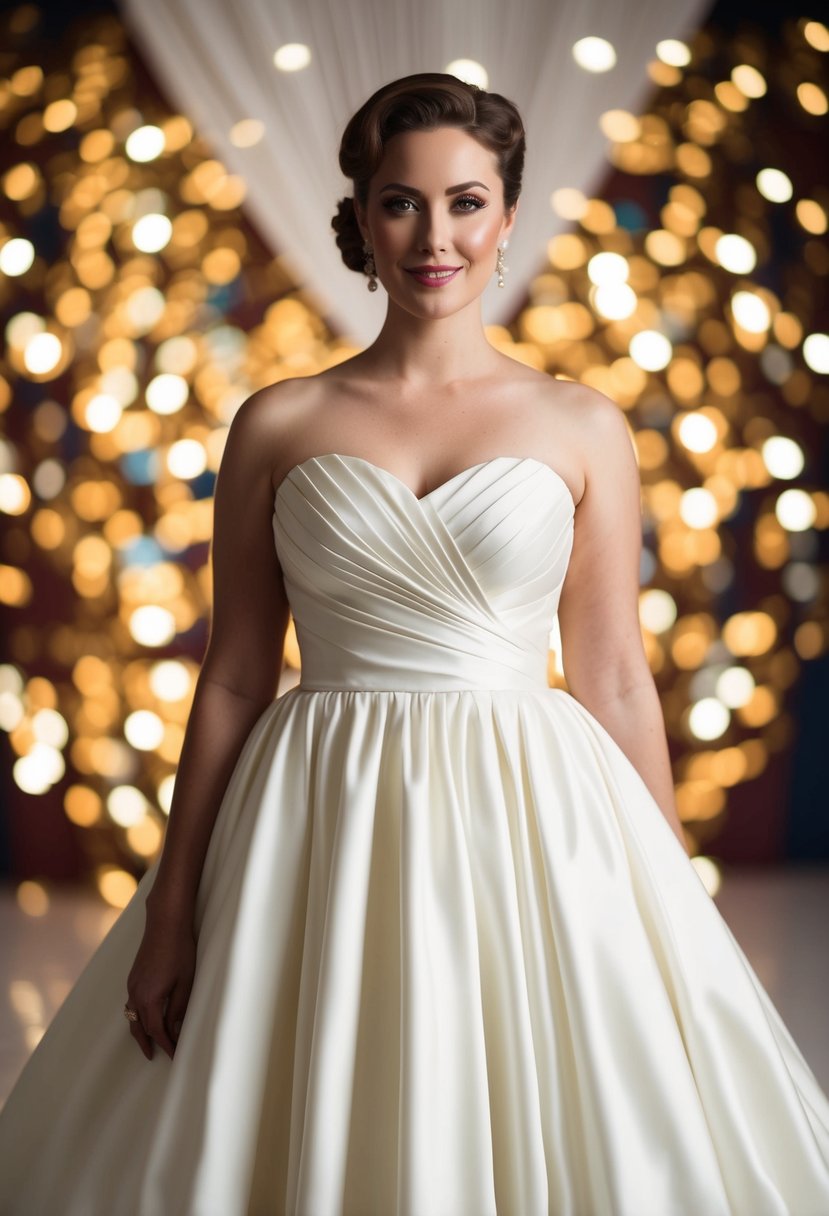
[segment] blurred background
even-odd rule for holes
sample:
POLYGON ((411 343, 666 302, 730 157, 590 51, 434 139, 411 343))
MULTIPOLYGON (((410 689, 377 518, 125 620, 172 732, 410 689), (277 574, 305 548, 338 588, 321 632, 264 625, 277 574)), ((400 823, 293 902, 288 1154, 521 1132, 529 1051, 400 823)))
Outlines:
MULTIPOLYGON (((254 3, 250 0, 131 0, 4 5, 0 14, 0 627, 0 930, 8 947, 0 964, 0 1096, 7 1088, 79 971, 159 850, 209 620, 212 489, 231 418, 250 392, 284 377, 313 374, 367 346, 381 327, 386 298, 342 265, 329 222, 349 185, 337 168, 339 137, 350 113, 385 81, 416 71, 448 71, 512 98, 524 114, 528 140, 522 211, 507 253, 507 290, 487 289, 482 306, 490 341, 514 359, 605 391, 625 412, 641 469, 643 517, 640 620, 665 715, 681 817, 695 864, 824 1085, 829 1085, 829 1044, 817 1014, 829 997, 825 926, 829 912, 829 625, 827 441, 829 162, 826 155, 829 28, 801 7, 692 0, 489 3, 254 3)), ((298 680, 299 652, 290 626, 281 692, 298 680)), ((555 626, 550 635, 549 683, 566 688, 555 626)))

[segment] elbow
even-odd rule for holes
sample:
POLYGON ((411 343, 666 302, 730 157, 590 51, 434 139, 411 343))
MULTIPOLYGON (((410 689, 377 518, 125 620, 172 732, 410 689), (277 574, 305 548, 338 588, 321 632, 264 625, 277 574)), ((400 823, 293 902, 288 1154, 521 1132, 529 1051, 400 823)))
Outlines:
POLYGON ((632 668, 628 665, 608 667, 600 671, 594 670, 585 675, 574 674, 572 679, 568 677, 565 664, 565 675, 569 692, 589 709, 610 704, 623 703, 643 694, 656 694, 656 687, 653 675, 648 665, 644 664, 632 668))
POLYGON ((204 688, 219 688, 241 701, 247 702, 263 708, 276 698, 282 666, 282 661, 266 661, 262 656, 257 664, 236 663, 228 664, 212 660, 208 656, 203 663, 199 674, 198 685, 204 688))

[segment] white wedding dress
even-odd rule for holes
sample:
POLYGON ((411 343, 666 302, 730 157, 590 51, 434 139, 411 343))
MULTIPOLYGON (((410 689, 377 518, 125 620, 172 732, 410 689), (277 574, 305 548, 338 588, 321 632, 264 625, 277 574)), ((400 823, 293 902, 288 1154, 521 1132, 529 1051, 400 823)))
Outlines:
POLYGON ((276 492, 273 529, 301 649, 301 683, 264 709, 241 750, 212 834, 197 896, 197 971, 175 1057, 143 1057, 122 1014, 126 978, 141 938, 154 862, 47 1029, 0 1115, 0 1215, 5 1216, 678 1216, 827 1216, 829 1212, 829 1102, 636 769, 598 721, 570 694, 547 686, 548 639, 574 540, 574 504, 562 477, 537 459, 501 456, 468 468, 420 499, 389 471, 356 457, 327 452, 294 466, 276 492))

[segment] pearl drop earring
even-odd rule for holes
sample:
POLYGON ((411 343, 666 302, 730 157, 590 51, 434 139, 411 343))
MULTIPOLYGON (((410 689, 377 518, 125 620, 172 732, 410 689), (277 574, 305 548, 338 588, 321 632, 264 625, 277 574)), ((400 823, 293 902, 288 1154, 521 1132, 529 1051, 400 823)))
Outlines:
POLYGON ((364 266, 364 273, 370 277, 367 286, 369 291, 373 292, 378 289, 378 283, 376 277, 376 269, 373 258, 373 251, 368 241, 364 242, 363 250, 366 255, 364 266))
POLYGON ((504 258, 504 252, 509 242, 505 240, 502 245, 498 247, 496 263, 496 271, 498 275, 498 287, 502 289, 505 285, 504 278, 504 274, 508 272, 508 268, 505 263, 504 258))

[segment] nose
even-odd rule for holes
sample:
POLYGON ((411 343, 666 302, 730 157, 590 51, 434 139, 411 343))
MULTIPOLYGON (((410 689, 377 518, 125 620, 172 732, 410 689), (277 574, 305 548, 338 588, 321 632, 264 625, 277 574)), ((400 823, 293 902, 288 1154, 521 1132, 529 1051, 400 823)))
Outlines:
POLYGON ((447 238, 444 226, 448 221, 447 217, 442 213, 440 206, 434 209, 430 208, 424 203, 421 212, 421 222, 419 234, 419 247, 422 252, 444 251, 447 246, 447 238))

